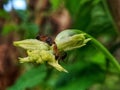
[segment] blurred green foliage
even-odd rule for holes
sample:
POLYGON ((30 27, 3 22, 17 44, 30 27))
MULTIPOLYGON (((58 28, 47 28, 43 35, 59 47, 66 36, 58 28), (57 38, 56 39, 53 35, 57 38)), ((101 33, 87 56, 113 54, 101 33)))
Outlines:
MULTIPOLYGON (((119 84, 120 84, 119 72, 115 72, 109 69, 109 62, 104 54, 89 43, 86 46, 76 50, 69 52, 67 52, 68 54, 67 58, 62 62, 60 63, 70 72, 68 73, 62 73, 55 70, 48 66, 47 69, 43 66, 36 66, 35 64, 34 68, 31 64, 22 66, 21 67, 25 69, 26 72, 24 72, 8 90, 120 90, 119 84), (26 69, 28 65, 29 69, 26 69), (111 77, 114 77, 112 81, 111 77)), ((88 33, 103 43, 106 47, 112 43, 116 39, 118 34, 115 29, 114 25, 112 24, 111 19, 108 14, 104 5, 102 0, 50 0, 51 6, 52 7, 49 12, 47 16, 50 16, 53 12, 58 10, 61 6, 61 3, 67 9, 70 14, 72 21, 72 23, 71 28, 83 30, 84 32, 88 33)), ((39 31, 40 30, 38 25, 36 24, 31 20, 29 20, 31 14, 28 10, 24 11, 16 10, 16 12, 22 23, 18 24, 14 23, 15 22, 7 23, 5 24, 3 28, 2 33, 3 35, 7 35, 11 32, 15 31, 21 35, 22 39, 31 38, 35 38, 39 31)), ((10 17, 8 13, 4 11, 0 11, 0 17, 1 17, 10 21, 10 17)), ((46 23, 46 27, 47 25, 49 23, 46 23)))
POLYGON ((19 90, 25 90, 27 88, 31 88, 38 84, 39 83, 41 83, 44 79, 46 75, 46 72, 44 71, 46 71, 44 66, 38 66, 31 68, 31 69, 23 74, 18 80, 13 87, 8 89, 9 90, 16 90, 14 89, 19 90))

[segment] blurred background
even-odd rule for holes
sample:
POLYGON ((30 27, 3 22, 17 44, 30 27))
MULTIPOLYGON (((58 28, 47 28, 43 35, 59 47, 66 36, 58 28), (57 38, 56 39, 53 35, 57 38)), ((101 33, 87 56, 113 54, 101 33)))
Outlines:
POLYGON ((67 69, 69 73, 60 72, 49 66, 45 64, 43 65, 38 65, 29 63, 27 64, 20 64, 17 57, 22 57, 26 56, 25 51, 20 49, 13 46, 13 41, 34 38, 39 34, 43 34, 51 36, 54 38, 57 34, 63 30, 68 29, 78 29, 83 31, 91 35, 104 45, 114 56, 120 62, 120 0, 0 0, 0 90, 120 90, 120 75, 118 71, 112 67, 109 61, 104 54, 100 51, 93 45, 90 43, 83 47, 72 51, 67 52, 68 55, 65 60, 60 62, 61 65, 67 69))

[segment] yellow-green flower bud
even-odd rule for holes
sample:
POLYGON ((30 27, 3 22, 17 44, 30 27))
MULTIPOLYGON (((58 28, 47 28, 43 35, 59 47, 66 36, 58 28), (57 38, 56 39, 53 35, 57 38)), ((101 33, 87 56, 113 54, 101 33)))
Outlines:
POLYGON ((20 41, 16 41, 12 44, 14 44, 14 46, 18 46, 27 50, 49 50, 50 48, 50 47, 47 43, 34 39, 27 39, 25 40, 20 41))
POLYGON ((86 44, 90 39, 91 38, 87 38, 86 40, 85 33, 82 33, 78 30, 66 30, 64 31, 63 31, 57 35, 57 36, 55 40, 56 43, 59 50, 62 51, 66 51, 71 50, 82 47, 82 46, 86 45, 86 44))

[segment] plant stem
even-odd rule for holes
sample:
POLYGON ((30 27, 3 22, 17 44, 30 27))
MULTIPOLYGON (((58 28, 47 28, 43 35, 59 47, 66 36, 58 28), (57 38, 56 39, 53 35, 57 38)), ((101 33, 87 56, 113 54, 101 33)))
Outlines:
POLYGON ((104 54, 112 63, 113 64, 116 66, 116 69, 117 67, 120 72, 120 66, 118 62, 117 61, 107 49, 98 41, 88 34, 85 34, 92 39, 91 40, 91 41, 93 44, 94 45, 100 50, 104 53, 104 54))

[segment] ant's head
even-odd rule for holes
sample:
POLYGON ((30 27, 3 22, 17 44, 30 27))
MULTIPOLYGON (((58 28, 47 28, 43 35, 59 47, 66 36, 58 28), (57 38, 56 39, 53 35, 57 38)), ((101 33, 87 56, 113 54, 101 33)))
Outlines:
POLYGON ((45 42, 49 45, 51 46, 53 43, 53 41, 51 37, 43 35, 39 35, 35 38, 38 40, 45 42))

